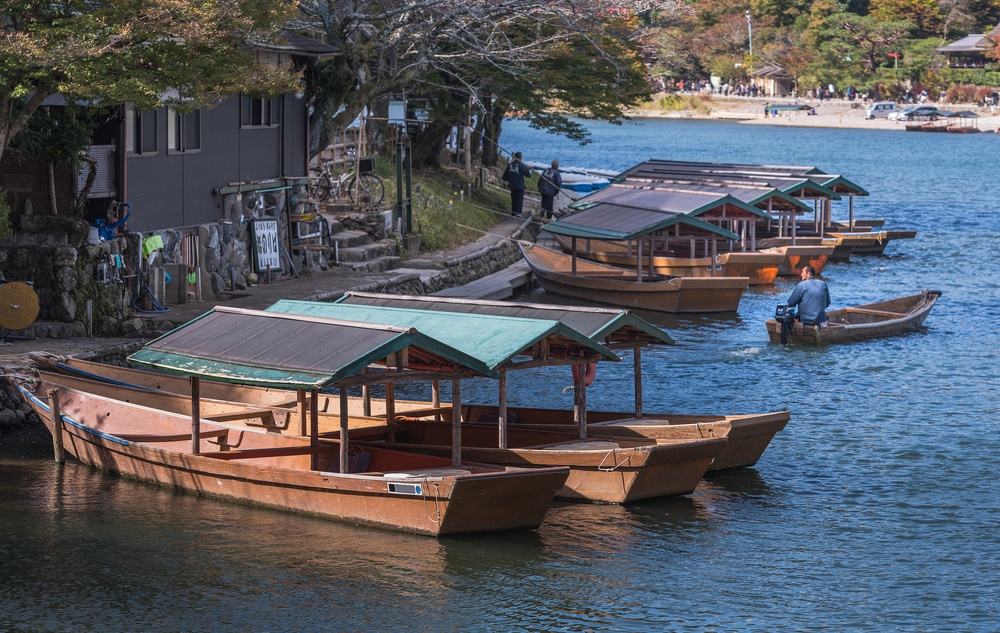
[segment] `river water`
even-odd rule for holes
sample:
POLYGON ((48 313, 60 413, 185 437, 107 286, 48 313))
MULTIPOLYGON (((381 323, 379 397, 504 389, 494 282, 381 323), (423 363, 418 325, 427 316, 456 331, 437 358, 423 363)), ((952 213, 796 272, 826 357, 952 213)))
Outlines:
MULTIPOLYGON (((846 176, 872 192, 855 203, 857 217, 886 217, 886 227, 918 230, 917 238, 891 243, 885 257, 860 257, 825 269, 835 308, 933 288, 945 292, 920 334, 813 350, 769 344, 762 323, 793 289, 791 280, 748 291, 736 316, 647 316, 671 333, 678 345, 644 352, 645 410, 699 413, 740 413, 789 408, 793 418, 756 467, 712 476, 690 497, 651 501, 625 507, 557 503, 538 532, 431 539, 355 527, 189 496, 101 474, 72 461, 55 469, 47 433, 37 428, 2 438, 0 452, 0 630, 24 631, 1000 631, 1000 495, 996 491, 999 348, 995 317, 1000 295, 996 274, 998 136, 762 127, 720 122, 657 120, 618 126, 593 124, 594 142, 584 147, 508 122, 501 144, 530 160, 621 170, 649 158, 803 165, 846 176)), ((513 404, 570 405, 568 370, 513 372, 509 387, 513 404)), ((587 399, 593 408, 626 408, 631 400, 629 360, 600 371, 587 399)), ((494 397, 495 385, 475 380, 462 386, 466 400, 494 397)), ((846 202, 834 204, 835 216, 846 217, 846 202)), ((559 302, 535 290, 528 299, 559 302)))

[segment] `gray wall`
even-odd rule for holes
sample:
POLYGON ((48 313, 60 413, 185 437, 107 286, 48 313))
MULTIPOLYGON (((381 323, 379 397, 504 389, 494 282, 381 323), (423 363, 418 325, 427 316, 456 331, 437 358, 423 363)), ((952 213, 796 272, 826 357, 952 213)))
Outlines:
POLYGON ((239 182, 250 182, 307 174, 307 129, 306 102, 286 94, 282 99, 282 123, 278 128, 240 129, 240 101, 238 97, 229 98, 214 108, 201 111, 201 152, 177 154, 167 154, 165 108, 158 115, 157 154, 150 156, 128 155, 126 169, 126 201, 132 203, 133 214, 129 222, 130 230, 145 232, 156 229, 174 228, 214 222, 223 218, 222 200, 213 193, 216 188, 239 182))

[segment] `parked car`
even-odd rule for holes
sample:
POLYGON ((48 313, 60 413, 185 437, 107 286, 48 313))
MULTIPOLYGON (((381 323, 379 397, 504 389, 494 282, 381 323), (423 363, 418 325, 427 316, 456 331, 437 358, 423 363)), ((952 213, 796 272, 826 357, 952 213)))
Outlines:
POLYGON ((865 111, 865 118, 870 120, 877 118, 887 118, 898 110, 897 104, 895 102, 887 101, 882 101, 869 104, 865 111))
POLYGON ((927 119, 932 121, 938 119, 938 109, 934 106, 924 106, 911 106, 897 111, 888 115, 888 120, 903 121, 907 121, 927 119))

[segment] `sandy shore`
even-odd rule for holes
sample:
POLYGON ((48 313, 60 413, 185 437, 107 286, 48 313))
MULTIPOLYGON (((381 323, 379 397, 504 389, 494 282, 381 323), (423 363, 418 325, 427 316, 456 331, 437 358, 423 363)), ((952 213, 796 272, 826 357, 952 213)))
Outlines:
MULTIPOLYGON (((769 125, 799 127, 877 129, 905 131, 904 123, 880 119, 866 120, 864 116, 865 105, 860 102, 851 103, 845 100, 818 101, 814 100, 769 100, 759 98, 727 100, 714 99, 710 102, 712 109, 709 114, 692 111, 669 111, 642 109, 630 112, 630 116, 637 118, 678 118, 720 120, 732 120, 751 125, 769 125), (807 111, 794 111, 781 113, 776 117, 764 117, 764 104, 781 105, 794 103, 815 107, 816 115, 809 115, 807 111)), ((982 132, 997 132, 1000 127, 1000 109, 977 108, 970 105, 943 104, 940 109, 953 110, 970 110, 979 113, 979 118, 962 122, 979 128, 982 132)))

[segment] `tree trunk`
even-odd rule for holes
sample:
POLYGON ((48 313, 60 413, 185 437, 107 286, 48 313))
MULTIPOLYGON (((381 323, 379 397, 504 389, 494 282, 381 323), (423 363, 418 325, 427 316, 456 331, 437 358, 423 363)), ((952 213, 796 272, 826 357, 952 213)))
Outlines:
POLYGON ((451 131, 452 125, 432 120, 423 129, 419 131, 414 141, 412 159, 414 167, 436 169, 441 167, 441 155, 447 138, 451 131))

